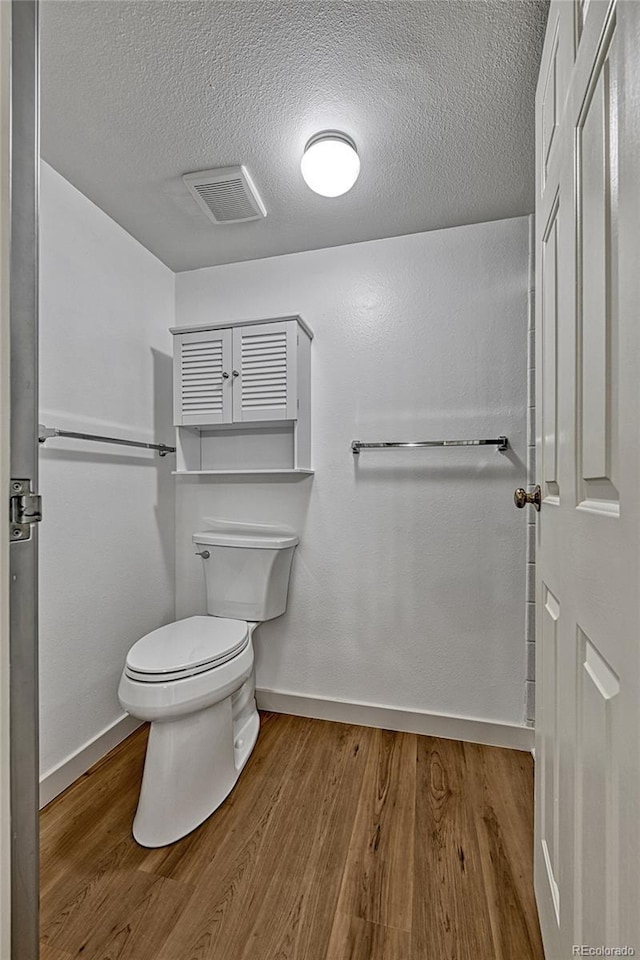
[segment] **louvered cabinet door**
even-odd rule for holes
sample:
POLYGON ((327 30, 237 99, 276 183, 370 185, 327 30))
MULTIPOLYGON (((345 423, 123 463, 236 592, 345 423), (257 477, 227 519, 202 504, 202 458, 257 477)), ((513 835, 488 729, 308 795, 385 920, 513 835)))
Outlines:
POLYGON ((297 415, 297 324, 295 320, 275 322, 238 327, 233 330, 233 418, 235 422, 249 421, 295 420, 297 415))
POLYGON ((196 426, 232 422, 232 373, 232 332, 229 328, 183 334, 179 337, 175 353, 175 385, 174 408, 176 425, 196 426))

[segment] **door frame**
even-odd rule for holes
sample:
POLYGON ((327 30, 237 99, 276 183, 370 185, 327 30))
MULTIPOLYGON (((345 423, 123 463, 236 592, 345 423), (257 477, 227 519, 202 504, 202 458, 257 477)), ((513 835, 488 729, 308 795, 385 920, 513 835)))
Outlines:
MULTIPOLYGON (((10 399, 3 426, 2 461, 2 491, 8 500, 11 478, 30 479, 33 492, 38 490, 38 264, 39 98, 38 0, 16 0, 2 4, 3 28, 9 23, 11 35, 2 52, 9 52, 10 124, 7 130, 3 113, 2 143, 8 140, 8 250, 2 249, 3 280, 8 279, 8 291, 3 287, 2 314, 3 348, 9 343, 8 357, 3 349, 2 374, 3 400, 10 399)), ((8 788, 10 803, 10 863, 1 864, 10 877, 10 926, 10 951, 1 954, 16 960, 39 960, 39 829, 38 806, 39 766, 38 720, 38 525, 32 525, 29 539, 11 541, 11 525, 6 523, 6 507, 3 514, 2 594, 8 594, 8 618, 0 624, 3 657, 7 651, 7 625, 10 663, 9 678, 9 771, 3 761, 2 778, 8 788)), ((1 907, 8 908, 8 895, 3 886, 1 907)), ((6 687, 1 694, 6 718, 6 687)), ((7 79, 3 64, 3 83, 7 79)))
MULTIPOLYGON (((9 262, 10 236, 9 223, 10 211, 10 104, 11 88, 10 51, 11 9, 9 4, 0 3, 0 494, 3 504, 7 502, 9 491, 9 262)), ((9 619, 8 609, 9 587, 9 531, 7 510, 1 510, 0 515, 0 956, 10 956, 11 866, 9 728, 9 619)))

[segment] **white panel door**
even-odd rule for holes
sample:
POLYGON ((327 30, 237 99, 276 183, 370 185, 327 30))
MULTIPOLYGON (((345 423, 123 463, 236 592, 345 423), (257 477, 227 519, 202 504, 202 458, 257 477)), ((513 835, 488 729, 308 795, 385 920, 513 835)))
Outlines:
POLYGON ((535 885, 547 960, 564 960, 576 955, 573 946, 633 948, 640 955, 640 430, 640 3, 603 0, 553 0, 536 100, 537 182, 536 227, 537 296, 537 461, 543 502, 538 524, 538 650, 537 681, 535 885))
POLYGON ((174 376, 175 392, 174 401, 175 425, 212 425, 232 422, 232 331, 228 329, 213 329, 183 334, 177 338, 174 360, 175 365, 174 376))
POLYGON ((235 422, 252 421, 293 420, 297 417, 297 344, 298 328, 295 320, 235 327, 233 331, 233 418, 235 422))

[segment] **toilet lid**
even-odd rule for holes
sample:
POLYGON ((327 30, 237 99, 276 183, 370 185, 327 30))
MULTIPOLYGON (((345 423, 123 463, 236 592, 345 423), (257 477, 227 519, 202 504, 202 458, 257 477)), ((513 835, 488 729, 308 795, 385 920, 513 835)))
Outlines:
POLYGON ((243 649, 248 643, 248 627, 245 621, 207 616, 193 616, 161 627, 144 636, 134 644, 127 655, 126 664, 127 673, 138 675, 140 679, 174 679, 211 669, 229 660, 243 649))

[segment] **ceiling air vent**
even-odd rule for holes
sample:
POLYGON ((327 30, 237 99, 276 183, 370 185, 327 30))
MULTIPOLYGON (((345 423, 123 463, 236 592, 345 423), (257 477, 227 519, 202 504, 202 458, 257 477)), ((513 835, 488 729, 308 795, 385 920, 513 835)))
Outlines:
POLYGON ((244 166, 233 166, 183 175, 183 180, 188 189, 207 217, 217 224, 237 223, 259 219, 266 217, 266 210, 249 175, 244 166))

